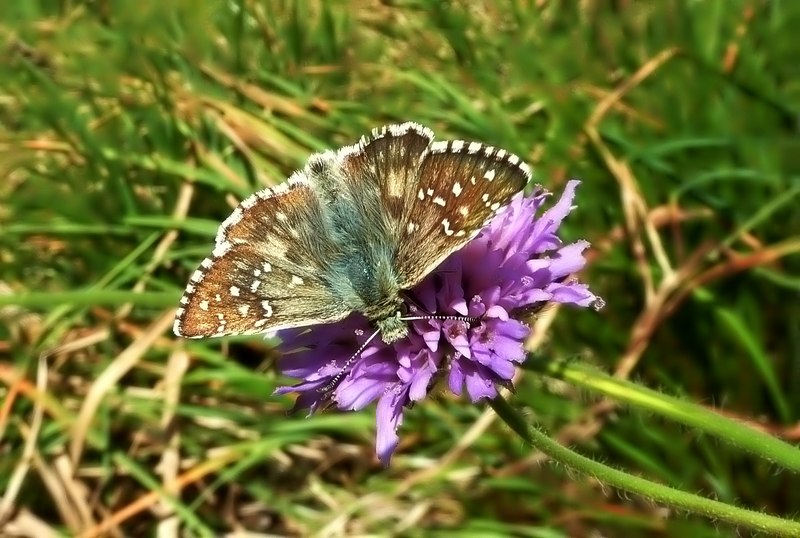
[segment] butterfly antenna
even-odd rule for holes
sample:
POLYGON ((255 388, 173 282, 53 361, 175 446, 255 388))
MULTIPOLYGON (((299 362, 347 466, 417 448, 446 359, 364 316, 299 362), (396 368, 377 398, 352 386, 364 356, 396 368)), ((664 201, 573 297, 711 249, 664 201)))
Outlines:
MULTIPOLYGON (((471 324, 479 322, 481 318, 458 315, 446 315, 428 314, 416 316, 404 316, 398 311, 398 316, 401 321, 433 320, 446 321, 463 321, 471 324)), ((405 301, 412 304, 412 310, 424 310, 421 305, 417 303, 410 297, 404 297, 405 301)))
POLYGON ((344 364, 336 375, 332 379, 329 383, 317 390, 322 393, 328 392, 338 384, 343 377, 347 374, 349 369, 369 344, 381 331, 376 329, 348 360, 344 364))
POLYGON ((405 321, 429 320, 450 321, 463 321, 470 324, 479 322, 481 318, 458 315, 445 315, 429 314, 431 315, 411 316, 406 316, 400 317, 400 320, 405 321))
MULTIPOLYGON (((371 342, 380 332, 380 330, 375 330, 358 349, 344 364, 340 369, 338 373, 333 377, 329 383, 322 387, 317 389, 318 392, 325 393, 334 388, 349 371, 354 362, 359 359, 361 354, 371 342)), ((431 315, 411 316, 403 316, 399 318, 402 321, 432 320, 447 321, 463 321, 471 324, 480 322, 480 318, 460 315, 443 315, 429 314, 431 315)))

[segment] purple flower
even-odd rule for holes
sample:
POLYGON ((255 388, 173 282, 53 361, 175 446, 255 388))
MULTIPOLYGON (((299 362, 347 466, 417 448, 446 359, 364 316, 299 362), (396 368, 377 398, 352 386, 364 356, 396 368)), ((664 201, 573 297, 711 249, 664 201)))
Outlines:
POLYGON ((279 388, 276 393, 298 392, 295 409, 315 410, 333 405, 343 410, 360 410, 377 399, 377 456, 386 465, 399 442, 398 431, 406 407, 424 398, 438 379, 445 378, 450 391, 459 396, 465 390, 472 402, 497 396, 497 386, 509 385, 517 365, 525 360, 524 342, 530 333, 530 327, 516 318, 549 302, 568 303, 583 307, 601 307, 603 302, 584 285, 567 278, 585 265, 583 252, 589 245, 584 241, 563 245, 557 234, 560 224, 570 211, 578 181, 569 181, 559 201, 537 218, 537 213, 550 194, 540 189, 528 196, 518 195, 464 248, 454 253, 406 295, 411 317, 434 313, 439 316, 452 316, 457 319, 426 319, 409 321, 409 336, 389 345, 376 338, 368 343, 359 357, 342 373, 345 363, 374 331, 361 314, 354 314, 339 323, 280 331, 282 358, 278 365, 284 374, 302 380, 294 386, 279 388))

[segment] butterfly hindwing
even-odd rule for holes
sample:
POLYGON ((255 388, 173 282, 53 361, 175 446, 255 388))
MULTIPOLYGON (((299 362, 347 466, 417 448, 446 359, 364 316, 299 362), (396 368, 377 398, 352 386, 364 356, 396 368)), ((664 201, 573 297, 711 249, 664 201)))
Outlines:
POLYGON ((202 337, 261 333, 279 329, 334 321, 344 318, 350 310, 336 295, 323 278, 329 270, 327 263, 336 256, 337 249, 321 224, 322 207, 313 189, 300 175, 295 175, 285 188, 261 191, 244 200, 223 224, 217 234, 215 250, 193 274, 183 296, 176 317, 174 332, 179 336, 202 337))

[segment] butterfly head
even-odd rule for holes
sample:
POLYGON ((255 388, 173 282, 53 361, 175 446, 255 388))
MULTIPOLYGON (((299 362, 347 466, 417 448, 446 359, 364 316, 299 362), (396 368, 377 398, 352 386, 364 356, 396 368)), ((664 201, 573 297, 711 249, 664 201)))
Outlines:
POLYGON ((408 327, 406 321, 402 319, 400 310, 397 310, 393 315, 376 320, 376 325, 381 335, 382 340, 388 344, 396 341, 407 336, 408 334, 408 327))
POLYGON ((377 288, 365 287, 372 292, 360 297, 357 302, 361 303, 357 309, 363 313, 374 325, 379 330, 381 338, 385 343, 390 344, 408 335, 407 323, 400 318, 405 310, 405 306, 400 295, 400 289, 397 283, 391 279, 382 279, 378 278, 372 280, 372 284, 378 284, 377 288))

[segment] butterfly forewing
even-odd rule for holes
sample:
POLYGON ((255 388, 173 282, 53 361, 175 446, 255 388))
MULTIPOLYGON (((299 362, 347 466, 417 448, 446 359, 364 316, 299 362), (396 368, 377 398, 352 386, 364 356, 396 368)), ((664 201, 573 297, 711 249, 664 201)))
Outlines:
POLYGON ((333 293, 322 278, 330 268, 326 264, 336 256, 337 249, 321 224, 321 205, 313 189, 299 176, 294 176, 284 189, 261 191, 242 202, 219 229, 214 251, 193 274, 184 294, 176 316, 174 332, 183 337, 202 337, 260 333, 283 328, 335 321, 345 317, 350 311, 333 293))
POLYGON ((433 143, 419 170, 419 178, 400 223, 400 230, 403 235, 398 247, 396 263, 399 273, 404 279, 403 288, 414 286, 450 254, 464 245, 476 235, 500 209, 506 205, 514 195, 522 190, 530 178, 530 169, 517 156, 500 149, 474 142, 448 141, 433 143))

